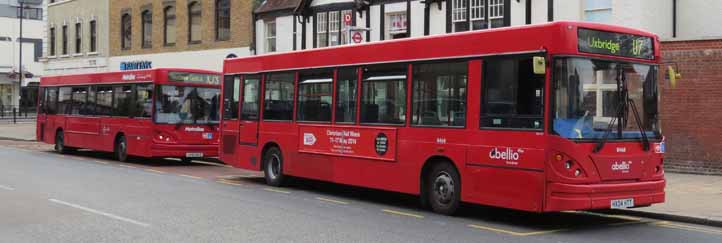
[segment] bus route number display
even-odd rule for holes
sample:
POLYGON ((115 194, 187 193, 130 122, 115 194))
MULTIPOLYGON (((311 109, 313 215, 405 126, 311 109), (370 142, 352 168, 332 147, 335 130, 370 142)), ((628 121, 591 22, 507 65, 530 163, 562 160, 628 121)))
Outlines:
POLYGON ((654 58, 654 51, 652 38, 643 36, 610 32, 579 28, 578 33, 579 52, 626 57, 653 60, 654 58))

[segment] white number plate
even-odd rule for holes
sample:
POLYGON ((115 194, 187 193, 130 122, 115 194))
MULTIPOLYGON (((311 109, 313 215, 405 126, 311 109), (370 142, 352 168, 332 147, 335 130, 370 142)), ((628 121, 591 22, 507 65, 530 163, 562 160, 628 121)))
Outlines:
POLYGON ((202 153, 186 153, 186 157, 189 158, 201 158, 205 155, 202 153))
POLYGON ((634 207, 634 199, 632 198, 628 199, 623 199, 611 200, 611 208, 614 209, 622 209, 634 207))

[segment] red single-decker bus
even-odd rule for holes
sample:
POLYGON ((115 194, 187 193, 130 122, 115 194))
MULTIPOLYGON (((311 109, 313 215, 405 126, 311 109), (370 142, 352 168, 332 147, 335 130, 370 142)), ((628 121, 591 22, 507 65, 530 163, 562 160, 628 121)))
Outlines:
POLYGON ((220 105, 220 73, 200 70, 178 69, 155 69, 147 70, 85 74, 45 77, 41 78, 37 124, 37 140, 54 144, 57 151, 63 153, 80 148, 112 152, 119 161, 126 161, 128 156, 180 158, 187 161, 193 158, 216 157, 218 153, 220 105))
POLYGON ((658 92, 659 38, 653 34, 625 27, 579 22, 556 22, 545 24, 513 27, 309 50, 226 60, 224 66, 222 137, 220 157, 225 163, 241 168, 264 171, 268 185, 281 185, 286 175, 419 195, 422 201, 436 212, 450 214, 465 202, 537 212, 647 206, 665 201, 663 164, 664 142, 659 125, 658 92))

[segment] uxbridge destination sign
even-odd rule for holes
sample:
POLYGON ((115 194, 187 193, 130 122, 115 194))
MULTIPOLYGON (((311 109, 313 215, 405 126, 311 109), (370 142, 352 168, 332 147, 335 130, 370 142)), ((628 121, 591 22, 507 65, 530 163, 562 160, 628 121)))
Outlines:
POLYGON ((654 51, 652 38, 643 36, 602 31, 580 28, 578 31, 579 52, 626 57, 654 60, 654 51))

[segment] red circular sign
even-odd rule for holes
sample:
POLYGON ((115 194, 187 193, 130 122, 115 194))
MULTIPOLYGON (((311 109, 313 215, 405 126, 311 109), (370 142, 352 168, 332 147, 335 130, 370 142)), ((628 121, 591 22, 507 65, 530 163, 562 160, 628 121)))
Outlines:
POLYGON ((352 37, 352 39, 354 42, 355 43, 361 43, 363 40, 363 38, 360 32, 355 32, 352 37))
POLYGON ((349 12, 349 14, 345 14, 344 17, 344 21, 346 25, 351 25, 352 23, 352 16, 349 12))

